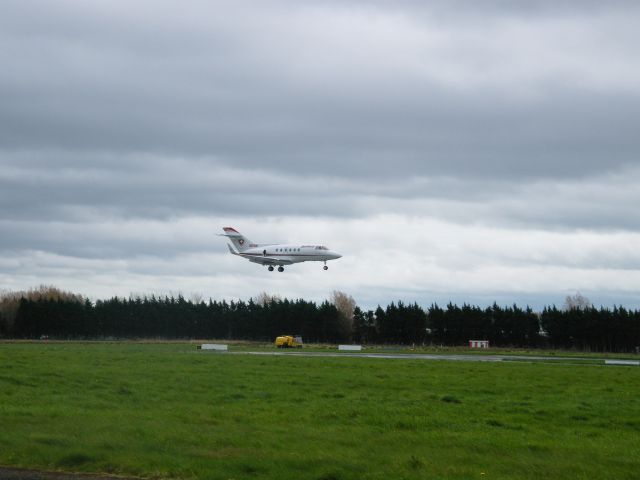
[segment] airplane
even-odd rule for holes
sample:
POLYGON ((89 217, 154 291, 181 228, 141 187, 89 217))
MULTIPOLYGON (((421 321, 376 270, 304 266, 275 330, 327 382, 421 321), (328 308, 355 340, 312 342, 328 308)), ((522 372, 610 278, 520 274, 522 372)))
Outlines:
POLYGON ((274 271, 274 267, 278 267, 278 272, 284 272, 284 265, 290 265, 307 261, 320 261, 324 262, 324 270, 328 269, 326 262, 330 260, 341 258, 341 255, 328 249, 326 246, 320 245, 273 244, 257 244, 252 242, 232 227, 223 227, 224 233, 217 236, 224 236, 230 239, 236 250, 229 244, 227 244, 230 252, 234 255, 242 257, 247 259, 251 262, 267 266, 269 271, 274 271))

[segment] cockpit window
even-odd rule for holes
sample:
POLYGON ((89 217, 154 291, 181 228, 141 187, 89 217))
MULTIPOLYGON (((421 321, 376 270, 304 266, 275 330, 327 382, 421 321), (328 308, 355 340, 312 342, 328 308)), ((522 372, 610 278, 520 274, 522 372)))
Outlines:
POLYGON ((315 249, 320 250, 330 250, 327 247, 323 246, 316 246, 315 249))

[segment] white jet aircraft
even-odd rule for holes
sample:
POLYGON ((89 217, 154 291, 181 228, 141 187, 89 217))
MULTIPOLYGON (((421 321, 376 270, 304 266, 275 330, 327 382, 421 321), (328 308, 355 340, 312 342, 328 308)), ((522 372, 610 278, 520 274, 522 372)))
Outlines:
POLYGON ((341 258, 341 255, 328 249, 327 247, 320 245, 271 244, 259 244, 253 243, 233 228, 229 227, 223 227, 225 233, 218 236, 224 236, 229 238, 237 250, 228 244, 228 248, 232 254, 245 258, 252 262, 267 266, 269 271, 273 271, 276 265, 279 272, 284 272, 284 266, 307 261, 320 261, 324 262, 324 270, 328 269, 326 261, 341 258))

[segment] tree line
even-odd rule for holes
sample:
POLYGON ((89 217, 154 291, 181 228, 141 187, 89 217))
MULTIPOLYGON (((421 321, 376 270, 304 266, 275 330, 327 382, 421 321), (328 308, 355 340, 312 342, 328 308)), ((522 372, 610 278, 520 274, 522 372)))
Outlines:
POLYGON ((316 302, 283 299, 265 296, 247 301, 216 301, 188 300, 181 296, 116 298, 94 302, 71 295, 57 295, 14 298, 13 310, 0 307, 0 336, 11 338, 38 338, 45 337, 70 339, 105 338, 151 338, 182 339, 205 338, 269 341, 282 334, 301 334, 305 341, 328 343, 351 342, 370 344, 410 344, 465 345, 471 339, 489 340, 493 347, 541 347, 597 351, 632 352, 640 345, 640 311, 616 307, 612 309, 587 305, 572 306, 568 308, 547 307, 540 313, 527 307, 493 305, 486 308, 464 304, 460 306, 451 303, 444 307, 433 304, 425 310, 417 304, 394 303, 372 310, 364 310, 356 306, 352 298, 335 291, 332 301, 316 302))
POLYGON ((39 338, 44 335, 53 338, 155 338, 176 339, 207 338, 272 341, 276 336, 285 333, 300 333, 309 341, 330 343, 344 340, 347 336, 343 319, 335 306, 326 301, 320 304, 303 300, 281 300, 260 304, 253 301, 223 301, 193 302, 179 295, 178 297, 114 298, 93 303, 89 301, 79 302, 58 299, 40 300, 21 299, 8 335, 17 338, 39 338))

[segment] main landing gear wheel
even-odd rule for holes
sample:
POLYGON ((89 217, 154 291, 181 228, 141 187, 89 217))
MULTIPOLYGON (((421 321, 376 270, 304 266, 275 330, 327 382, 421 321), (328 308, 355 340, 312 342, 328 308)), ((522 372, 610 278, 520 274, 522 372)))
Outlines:
POLYGON ((268 269, 271 273, 274 269, 274 268, 273 266, 269 266, 268 269))
POLYGON ((278 271, 281 272, 285 271, 284 270, 284 269, 281 265, 279 268, 278 266, 278 271))

